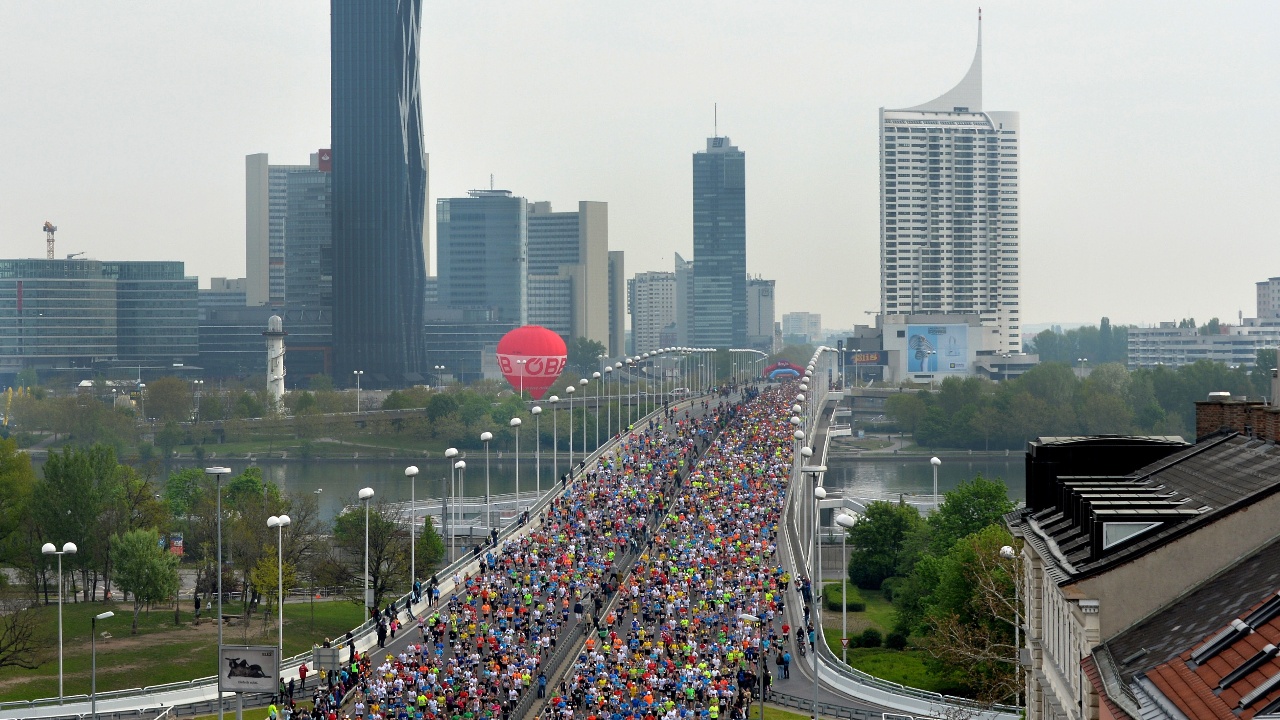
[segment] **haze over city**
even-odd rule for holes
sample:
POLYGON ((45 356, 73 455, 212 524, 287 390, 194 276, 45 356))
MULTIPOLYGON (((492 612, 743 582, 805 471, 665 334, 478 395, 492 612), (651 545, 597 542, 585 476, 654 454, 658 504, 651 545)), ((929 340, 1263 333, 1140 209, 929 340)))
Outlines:
MULTIPOLYGON (((827 327, 851 326, 879 305, 877 108, 907 107, 935 97, 959 80, 974 54, 977 5, 931 2, 886 5, 650 2, 637 5, 432 3, 424 9, 421 78, 431 200, 490 184, 564 206, 583 198, 609 202, 612 247, 627 251, 628 272, 671 269, 672 254, 691 252, 690 156, 713 134, 713 104, 719 104, 719 131, 747 153, 747 269, 778 280, 778 312, 821 311, 827 327)), ((984 3, 985 108, 1022 113, 1023 322, 1094 322, 1104 313, 1119 323, 1148 323, 1170 318, 1252 315, 1255 281, 1277 274, 1280 258, 1267 212, 1280 187, 1275 158, 1280 142, 1267 125, 1280 111, 1276 5, 1260 2, 1225 5, 1076 3, 1059 5, 984 3)), ((72 5, 12 1, 0 7, 0 89, 6 171, 0 178, 0 232, 7 257, 42 257, 41 221, 60 224, 59 249, 99 258, 184 260, 189 275, 238 277, 244 274, 244 155, 263 151, 279 162, 306 162, 307 154, 330 143, 328 3, 229 1, 173 4, 138 2, 72 5)))

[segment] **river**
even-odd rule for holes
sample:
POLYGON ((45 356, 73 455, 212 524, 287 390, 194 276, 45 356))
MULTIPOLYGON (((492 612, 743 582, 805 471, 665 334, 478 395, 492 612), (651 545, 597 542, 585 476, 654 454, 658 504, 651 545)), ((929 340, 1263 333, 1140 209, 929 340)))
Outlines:
MULTIPOLYGON (((304 461, 259 463, 266 480, 277 483, 288 493, 317 493, 322 517, 330 520, 346 505, 355 503, 358 490, 368 486, 375 490, 375 497, 395 501, 408 501, 411 485, 404 475, 406 461, 390 460, 364 461, 304 461)), ((887 493, 928 494, 932 492, 931 466, 924 460, 874 460, 830 459, 825 484, 828 488, 879 495, 887 493)), ((989 479, 1005 481, 1012 500, 1025 499, 1025 467, 1021 454, 1009 457, 946 459, 939 470, 939 491, 953 490, 960 482, 980 474, 989 479)), ((450 466, 442 459, 416 461, 420 469, 415 490, 419 498, 439 497, 450 466)), ((515 488, 515 462, 509 454, 499 459, 495 452, 490 463, 490 488, 493 495, 513 492, 515 488)), ((467 458, 465 496, 483 497, 485 490, 485 456, 472 452, 467 458)), ((520 472, 521 490, 527 492, 535 488, 535 468, 532 457, 522 457, 520 472)), ((553 484, 554 468, 544 455, 542 482, 544 488, 553 484)), ((221 460, 237 474, 250 465, 247 461, 221 460)), ((566 459, 561 453, 560 472, 566 470, 566 459)))

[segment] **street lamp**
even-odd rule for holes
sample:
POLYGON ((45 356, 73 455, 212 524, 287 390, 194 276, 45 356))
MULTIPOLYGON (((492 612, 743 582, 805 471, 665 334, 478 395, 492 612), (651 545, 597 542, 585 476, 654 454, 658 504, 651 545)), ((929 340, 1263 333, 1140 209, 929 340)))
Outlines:
MULTIPOLYGON (((457 508, 459 503, 457 502, 456 471, 453 463, 450 462, 450 478, 449 495, 455 498, 454 518, 452 534, 450 533, 447 518, 445 522, 446 537, 448 544, 449 561, 452 562, 453 558, 454 535, 456 535, 459 522, 458 512, 457 508)), ((447 448, 444 454, 447 461, 450 461, 459 454, 459 451, 455 448, 447 448)), ((447 508, 442 506, 442 518, 446 517, 445 512, 447 508)), ((447 498, 445 504, 447 507, 447 498)))
POLYGON ((485 494, 486 516, 485 527, 487 531, 492 531, 492 510, 490 488, 490 442, 493 437, 492 432, 486 431, 480 435, 480 440, 483 442, 485 450, 485 494))
POLYGON ((63 696, 63 628, 62 608, 63 602, 62 555, 75 554, 79 548, 72 542, 67 542, 63 546, 60 552, 53 543, 45 543, 42 547, 42 553, 46 555, 56 555, 58 559, 58 634, 59 656, 59 703, 61 704, 63 696))
POLYGON ((541 497, 540 488, 540 469, 541 465, 540 458, 540 416, 542 412, 541 406, 535 406, 531 409, 531 413, 535 418, 535 463, 536 495, 539 501, 541 497))
POLYGON ((604 382, 606 386, 606 397, 607 415, 606 430, 612 439, 613 434, 612 401, 612 397, 607 388, 609 381, 612 376, 613 370, 613 366, 606 366, 604 370, 604 382))
POLYGON ((573 459, 573 403, 572 405, 573 396, 576 391, 576 387, 571 384, 565 387, 568 398, 569 427, 568 448, 568 463, 569 467, 568 474, 571 478, 574 466, 573 459))
MULTIPOLYGON (((419 472, 419 467, 411 465, 405 468, 404 475, 410 479, 411 485, 410 522, 411 574, 409 586, 412 592, 416 582, 416 544, 417 538, 416 503, 416 477, 419 472)), ((412 606, 409 611, 412 612, 412 606)))
MULTIPOLYGON (((548 400, 552 407, 553 427, 553 485, 559 479, 558 468, 558 414, 555 406, 559 401, 558 395, 551 395, 548 400)), ((538 493, 540 498, 540 481, 539 479, 538 493)))
POLYGON ((282 536, 283 528, 292 523, 290 518, 286 513, 279 516, 270 516, 267 520, 268 528, 276 528, 278 535, 278 603, 279 642, 281 654, 283 657, 283 557, 282 553, 283 543, 282 536))
MULTIPOLYGON (((848 531, 858 523, 858 517, 841 512, 834 519, 836 524, 845 530, 841 535, 841 541, 842 559, 847 565, 846 542, 848 531)), ((848 579, 847 574, 842 581, 842 632, 843 660, 847 665, 847 649, 848 645, 847 622, 847 591, 848 579)))
POLYGON ((91 617, 91 712, 90 716, 92 720, 97 720, 96 707, 96 622, 99 620, 105 620, 114 616, 114 611, 106 611, 91 617))
POLYGON ((367 487, 360 490, 358 494, 359 499, 365 502, 365 518, 366 522, 364 562, 364 586, 365 606, 367 610, 371 610, 374 606, 373 601, 373 595, 370 587, 369 564, 369 513, 370 501, 375 494, 372 488, 367 487))
POLYGON ((517 359, 514 361, 517 366, 517 373, 519 380, 519 396, 523 403, 523 382, 525 367, 528 361, 527 359, 517 359))
MULTIPOLYGON (((458 508, 458 524, 459 526, 464 518, 464 509, 463 505, 466 499, 465 484, 465 472, 466 464, 464 460, 459 460, 452 465, 458 473, 461 488, 460 499, 456 504, 458 508)), ((468 538, 471 539, 471 528, 469 525, 468 530, 468 538)), ((455 535, 458 529, 455 528, 455 535)))
POLYGON ((141 419, 145 422, 147 419, 145 411, 145 391, 146 387, 145 383, 138 382, 138 386, 140 406, 142 418, 141 419))
POLYGON ((933 497, 934 513, 938 510, 939 503, 938 496, 938 469, 942 462, 938 457, 935 456, 930 458, 930 463, 932 467, 933 481, 933 497))
POLYGON ((522 419, 518 417, 513 417, 509 422, 509 426, 514 428, 515 436, 515 509, 518 514, 520 510, 520 493, 519 478, 520 460, 519 456, 520 448, 520 428, 522 424, 522 419))
POLYGON ((205 382, 201 379, 196 379, 192 381, 193 385, 193 392, 195 403, 195 417, 193 418, 193 422, 199 423, 200 411, 200 403, 202 395, 202 386, 205 382))
POLYGON ((354 370, 353 373, 356 379, 357 385, 357 414, 359 414, 361 409, 361 378, 364 373, 364 370, 354 370))
POLYGON ((443 372, 447 367, 444 365, 434 365, 433 368, 436 374, 436 381, 438 386, 443 386, 443 372))
POLYGON ((599 429, 600 431, 599 414, 599 408, 601 389, 601 381, 602 373, 597 371, 593 373, 592 378, 596 381, 595 412, 595 446, 597 449, 600 445, 599 429))
POLYGON ((819 472, 825 471, 825 467, 817 466, 820 470, 813 473, 813 479, 815 486, 813 493, 815 499, 814 506, 814 531, 813 536, 814 550, 813 563, 815 579, 814 586, 818 594, 814 596, 812 623, 815 629, 814 633, 815 641, 813 648, 814 673, 814 719, 818 720, 819 682, 819 667, 818 652, 816 648, 816 628, 821 626, 820 614, 822 603, 819 597, 822 593, 821 551, 819 538, 820 524, 820 505, 827 495, 825 489, 817 485, 819 472))
MULTIPOLYGON (((223 581, 222 546, 221 479, 223 475, 231 475, 230 467, 210 467, 205 469, 206 475, 216 475, 217 519, 217 572, 218 578, 217 582, 218 592, 218 651, 220 656, 223 643, 223 581)), ((221 693, 219 693, 218 712, 220 720, 223 716, 223 706, 221 693)))
POLYGON ((1081 357, 1076 359, 1078 366, 1078 373, 1082 380, 1084 378, 1083 365, 1088 362, 1088 358, 1081 357))
POLYGON ((589 379, 582 378, 579 383, 583 390, 582 409, 582 455, 585 462, 587 454, 587 402, 588 398, 586 390, 589 383, 589 379))
MULTIPOLYGON (((1022 621, 1021 614, 1020 587, 1021 573, 1014 574, 1015 598, 1015 652, 1021 654, 1021 638, 1020 634, 1022 621)), ((1005 545, 1000 548, 999 553, 1000 557, 1009 560, 1016 560, 1018 555, 1012 546, 1005 545)), ((1019 677, 1016 692, 1017 704, 1020 708, 1022 704, 1021 677, 1019 677)), ((1019 676, 1021 676, 1021 669, 1018 670, 1019 676)))

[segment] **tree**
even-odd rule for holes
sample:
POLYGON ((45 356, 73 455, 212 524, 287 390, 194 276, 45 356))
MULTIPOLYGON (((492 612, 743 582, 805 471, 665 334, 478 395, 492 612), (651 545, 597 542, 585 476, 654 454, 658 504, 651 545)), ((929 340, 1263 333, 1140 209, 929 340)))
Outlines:
POLYGON ((899 428, 914 435, 925 415, 927 408, 925 402, 918 393, 898 393, 889 396, 885 402, 885 415, 896 422, 899 428))
MULTIPOLYGON (((375 607, 381 607, 383 599, 392 591, 407 581, 409 566, 408 534, 401 526, 396 515, 383 500, 370 505, 368 513, 368 556, 369 580, 375 607)), ((364 570, 366 527, 366 511, 362 504, 353 504, 333 520, 333 536, 336 544, 346 551, 352 573, 358 578, 363 578, 364 570)))
POLYGON ((183 439, 183 433, 181 429, 175 421, 169 421, 160 432, 156 434, 155 438, 156 444, 161 450, 166 463, 172 458, 174 450, 176 449, 183 439))
POLYGON ((415 575, 419 577, 426 576, 444 560, 446 550, 443 538, 436 530, 432 516, 426 516, 423 526, 418 536, 415 552, 415 575))
POLYGON ((161 546, 158 531, 153 528, 133 530, 112 539, 115 557, 113 578, 123 592, 133 594, 133 613, 132 634, 137 634, 138 615, 144 604, 160 602, 172 597, 179 590, 178 557, 169 553, 161 546))
POLYGON ((956 489, 946 493, 942 504, 928 520, 932 536, 931 543, 933 551, 937 554, 944 553, 961 538, 976 532, 988 526, 1000 523, 1004 514, 1010 512, 1015 505, 1007 497, 1007 488, 1001 483, 990 481, 979 475, 971 481, 962 481, 956 489))
POLYGON ((146 404, 150 415, 163 422, 170 421, 184 422, 191 420, 192 391, 186 382, 176 377, 163 377, 148 383, 146 390, 146 404))
POLYGON ((26 603, 15 600, 6 600, 0 603, 0 668, 9 667, 17 667, 33 670, 40 666, 35 652, 44 645, 36 637, 38 622, 33 610, 26 603))
POLYGON ((585 337, 576 337, 567 346, 567 371, 563 377, 576 382, 576 378, 571 376, 590 378, 592 373, 600 369, 600 361, 599 356, 607 355, 607 349, 603 344, 585 337))
POLYGON ((906 538, 912 530, 923 523, 918 511, 913 507, 896 503, 877 501, 868 505, 862 518, 848 533, 848 540, 852 548, 848 566, 849 580, 860 587, 872 589, 879 588, 883 581, 897 573, 906 538))
MULTIPOLYGON (((266 599, 268 612, 272 610, 279 593, 279 586, 278 581, 280 577, 277 561, 277 555, 273 547, 263 547, 263 553, 261 558, 255 565, 250 574, 250 582, 258 593, 266 599)), ((283 583, 285 588, 296 586, 296 574, 294 566, 287 561, 283 565, 283 583)))

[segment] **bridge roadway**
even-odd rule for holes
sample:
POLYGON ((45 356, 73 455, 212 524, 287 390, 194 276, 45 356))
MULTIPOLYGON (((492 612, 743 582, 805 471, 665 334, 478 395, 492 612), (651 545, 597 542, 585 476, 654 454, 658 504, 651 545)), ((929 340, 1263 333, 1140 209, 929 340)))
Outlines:
MULTIPOLYGON (((153 720, 170 708, 179 708, 183 716, 216 714, 219 699, 214 677, 161 686, 98 693, 97 716, 103 720, 153 720)), ((90 702, 86 695, 65 698, 61 704, 57 698, 0 703, 0 720, 82 720, 90 715, 90 702)), ((552 500, 565 494, 565 486, 551 486, 530 512, 531 521, 522 526, 507 526, 498 542, 519 537, 539 528, 545 517, 543 513, 552 500)), ((468 554, 438 572, 442 600, 447 601, 455 588, 454 577, 467 577, 478 572, 479 560, 468 554)), ((417 634, 412 616, 429 615, 433 608, 424 600, 409 611, 401 609, 400 620, 407 625, 388 645, 387 652, 399 653, 417 634)), ((304 661, 312 670, 310 687, 314 687, 316 672, 309 652, 282 661, 281 676, 285 682, 299 679, 298 668, 304 661)), ((377 647, 373 623, 366 622, 352 631, 354 647, 363 654, 377 647)), ((594 451, 576 468, 571 483, 583 482, 583 468, 594 468, 597 459, 619 447, 621 440, 614 439, 594 451)), ((702 418, 701 404, 705 399, 712 408, 719 399, 715 396, 696 396, 672 404, 678 410, 689 408, 692 414, 702 418)), ((634 421, 635 428, 645 427, 650 420, 660 420, 662 410, 660 406, 656 411, 634 421)), ((229 714, 235 711, 235 695, 228 693, 222 696, 223 707, 229 714)), ((347 658, 348 647, 340 641, 341 657, 347 658)), ((398 598, 397 607, 405 608, 408 597, 398 598)))

